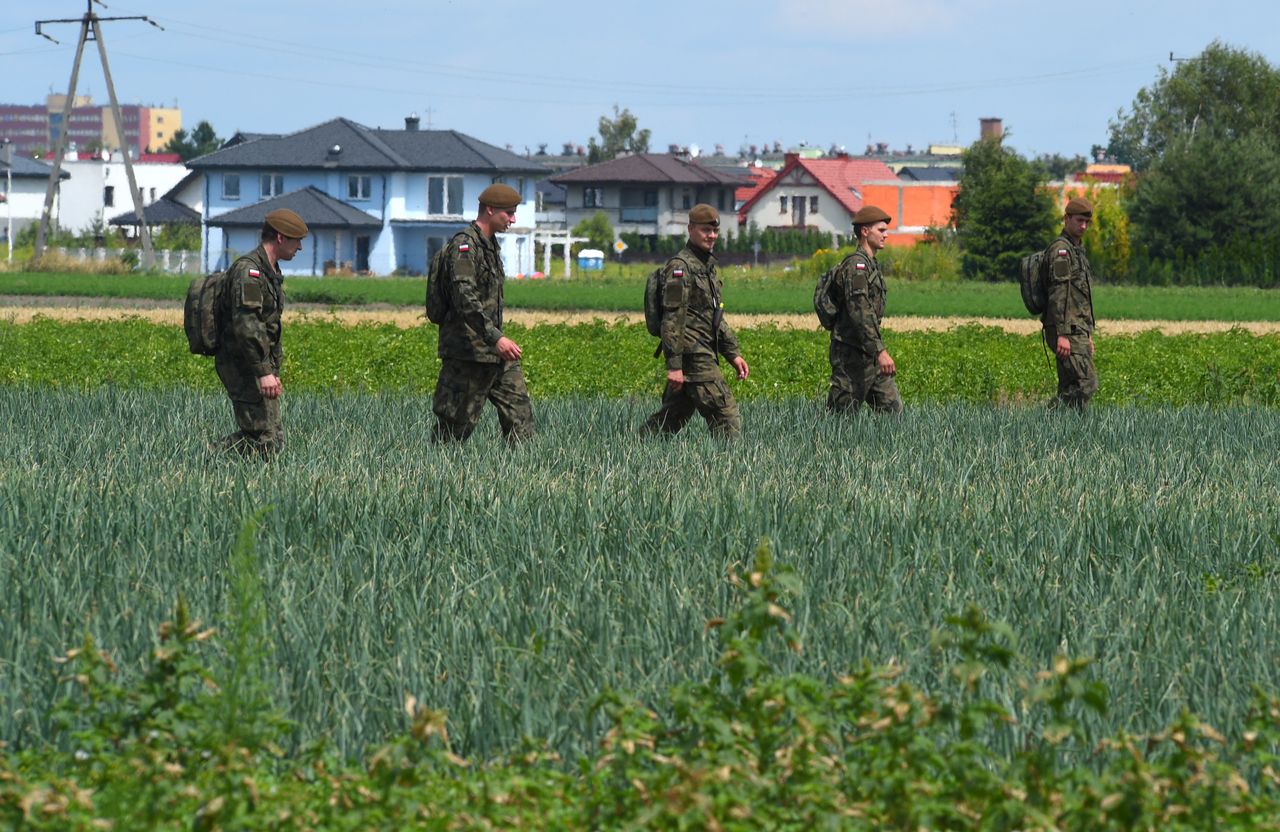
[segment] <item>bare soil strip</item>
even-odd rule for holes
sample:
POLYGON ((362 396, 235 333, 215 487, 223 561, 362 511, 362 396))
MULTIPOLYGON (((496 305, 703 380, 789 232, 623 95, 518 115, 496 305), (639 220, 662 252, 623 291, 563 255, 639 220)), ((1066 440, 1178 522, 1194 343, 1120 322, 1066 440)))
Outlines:
MULTIPOLYGON (((138 318, 154 323, 182 327, 182 310, 179 303, 162 301, 127 302, 108 299, 57 299, 41 298, 39 302, 15 303, 13 298, 0 299, 0 320, 23 325, 38 317, 60 320, 106 321, 138 318)), ((392 323, 401 329, 425 325, 422 311, 400 307, 333 308, 317 304, 296 304, 286 310, 285 321, 316 320, 335 320, 345 325, 392 323)), ((1236 327, 1258 335, 1280 333, 1280 322, 1163 321, 1151 320, 1104 321, 1099 323, 1099 333, 1105 335, 1128 335, 1153 329, 1168 334, 1226 332, 1236 327)), ((1040 327, 1038 320, 973 317, 936 317, 890 316, 884 320, 884 328, 893 331, 944 331, 971 324, 998 328, 1014 334, 1034 334, 1040 327)), ((548 311, 513 309, 506 312, 506 320, 526 327, 547 324, 578 324, 598 321, 634 323, 643 321, 643 314, 599 311, 548 311)), ((814 316, 793 314, 729 314, 727 318, 731 326, 739 330, 771 325, 785 329, 818 330, 814 316)))

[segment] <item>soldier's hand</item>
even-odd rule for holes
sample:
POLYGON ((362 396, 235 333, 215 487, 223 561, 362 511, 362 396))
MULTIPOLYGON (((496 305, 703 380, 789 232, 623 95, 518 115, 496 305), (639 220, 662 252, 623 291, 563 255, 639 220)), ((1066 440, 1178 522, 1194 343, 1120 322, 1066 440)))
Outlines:
POLYGON ((733 360, 733 365, 737 372, 737 376, 739 380, 745 380, 749 374, 749 367, 745 359, 740 356, 733 360))
POLYGON ((522 355, 522 350, 516 343, 503 335, 496 344, 495 348, 501 358, 506 361, 516 361, 520 359, 522 355))
POLYGON ((879 373, 885 376, 892 376, 896 374, 896 365, 887 350, 882 350, 877 357, 877 362, 879 373))
POLYGON ((271 374, 265 376, 259 377, 257 381, 259 389, 264 398, 269 399, 276 399, 281 395, 282 387, 280 380, 276 375, 271 374))
POLYGON ((667 371, 667 381, 669 386, 673 391, 678 392, 683 388, 685 380, 682 369, 676 369, 667 371))
POLYGON ((1060 358, 1065 359, 1069 358, 1071 350, 1068 338, 1064 336, 1057 336, 1054 352, 1060 358))

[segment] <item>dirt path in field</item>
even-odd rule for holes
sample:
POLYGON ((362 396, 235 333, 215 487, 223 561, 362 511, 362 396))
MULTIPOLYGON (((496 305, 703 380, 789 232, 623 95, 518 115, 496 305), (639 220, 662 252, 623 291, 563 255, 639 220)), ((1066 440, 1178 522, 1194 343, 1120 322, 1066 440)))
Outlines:
MULTIPOLYGON (((0 296, 0 320, 22 324, 38 316, 59 320, 115 320, 134 317, 157 323, 181 327, 182 305, 175 301, 68 297, 0 296)), ((286 321, 336 319, 347 325, 366 323, 389 323, 405 328, 423 325, 424 319, 420 310, 381 304, 335 309, 324 304, 291 304, 286 312, 286 321)), ((1280 322, 1162 321, 1115 320, 1099 322, 1099 333, 1106 335, 1125 335, 1156 329, 1166 334, 1223 332, 1237 327, 1255 334, 1280 334, 1280 322)), ((1018 334, 1031 334, 1039 330, 1039 322, 1030 318, 932 317, 888 316, 883 328, 894 331, 945 331, 957 326, 974 323, 1018 334)), ((588 323, 595 321, 637 323, 643 320, 643 314, 596 311, 551 311, 512 309, 506 312, 506 320, 524 326, 588 323)), ((733 328, 742 329, 771 325, 783 328, 816 330, 818 326, 813 316, 788 314, 728 314, 727 319, 733 328)))

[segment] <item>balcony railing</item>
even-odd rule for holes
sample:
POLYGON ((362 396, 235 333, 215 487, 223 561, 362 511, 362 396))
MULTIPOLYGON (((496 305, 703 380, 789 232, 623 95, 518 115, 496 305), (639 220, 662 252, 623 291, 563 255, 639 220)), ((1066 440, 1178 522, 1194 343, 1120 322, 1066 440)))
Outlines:
POLYGON ((642 207, 621 207, 621 221, 626 222, 656 222, 658 218, 658 208, 655 206, 646 206, 642 207))

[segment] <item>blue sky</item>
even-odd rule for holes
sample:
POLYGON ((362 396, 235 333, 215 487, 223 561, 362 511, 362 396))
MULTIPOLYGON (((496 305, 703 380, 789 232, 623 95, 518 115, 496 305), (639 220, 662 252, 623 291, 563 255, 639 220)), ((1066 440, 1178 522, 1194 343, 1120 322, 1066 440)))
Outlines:
MULTIPOLYGON (((584 145, 614 104, 630 109, 651 132, 654 150, 672 143, 736 151, 745 144, 839 145, 859 154, 870 140, 899 148, 975 140, 980 117, 1001 117, 1021 153, 1087 154, 1092 144, 1106 144, 1108 122, 1175 57, 1194 56, 1215 38, 1280 64, 1280 5, 1271 0, 1160 0, 1054 4, 1016 0, 786 0, 603 2, 486 0, 479 2, 376 0, 362 3, 226 0, 111 0, 99 15, 150 15, 165 31, 134 21, 103 24, 117 92, 124 102, 181 106, 187 127, 205 118, 224 137, 235 131, 290 132, 342 115, 369 126, 399 127, 412 111, 433 127, 455 129, 520 152, 544 143, 555 152, 566 141, 584 145)), ((5 0, 0 5, 0 74, 5 102, 34 104, 68 85, 77 25, 46 26, 61 46, 33 35, 35 19, 83 16, 85 0, 5 0)), ((103 103, 108 99, 95 49, 90 43, 78 87, 103 103)))

